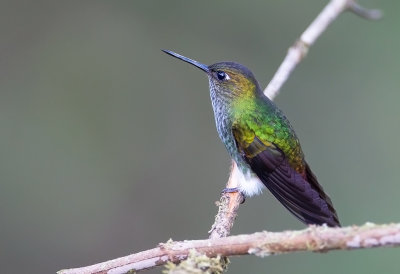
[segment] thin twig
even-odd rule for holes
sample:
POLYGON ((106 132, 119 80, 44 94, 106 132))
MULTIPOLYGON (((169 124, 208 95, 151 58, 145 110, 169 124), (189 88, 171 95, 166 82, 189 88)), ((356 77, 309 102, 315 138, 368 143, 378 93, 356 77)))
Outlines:
POLYGON ((365 19, 370 20, 378 20, 382 18, 383 14, 381 10, 375 9, 367 9, 361 6, 355 1, 350 1, 348 5, 348 10, 365 19))
POLYGON ((303 251, 326 252, 332 250, 348 250, 377 247, 400 246, 400 223, 396 224, 377 225, 369 223, 359 227, 355 226, 340 228, 331 228, 324 226, 311 226, 306 229, 298 231, 272 232, 260 232, 247 235, 238 235, 215 239, 169 242, 152 249, 91 266, 74 269, 61 270, 57 274, 98 274, 111 273, 116 274, 143 270, 162 265, 170 261, 176 263, 186 259, 190 251, 194 249, 198 252, 209 257, 224 256, 246 255, 250 254, 263 257, 267 255, 289 253, 303 251))
POLYGON ((369 10, 362 7, 353 0, 331 0, 316 18, 303 33, 300 37, 289 50, 283 62, 264 91, 264 94, 272 100, 277 96, 281 88, 297 65, 299 63, 304 59, 307 54, 309 49, 332 22, 342 13, 347 10, 349 10, 363 18, 373 20, 381 19, 382 13, 378 10, 369 10))

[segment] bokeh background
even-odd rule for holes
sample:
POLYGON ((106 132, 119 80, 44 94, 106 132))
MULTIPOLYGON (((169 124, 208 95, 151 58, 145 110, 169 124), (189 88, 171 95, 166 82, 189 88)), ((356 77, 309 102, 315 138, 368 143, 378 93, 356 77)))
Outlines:
MULTIPOLYGON (((267 84, 290 46, 327 2, 318 0, 244 1, 160 1, 1 1, 0 8, 0 264, 2 273, 53 273, 62 268, 83 266, 150 248, 171 238, 177 240, 206 238, 216 210, 215 203, 228 177, 230 161, 224 148, 217 137, 209 96, 207 79, 200 71, 161 52, 161 48, 170 49, 207 64, 227 60, 240 62, 252 69, 263 87, 267 84)), ((379 223, 400 221, 399 144, 400 3, 400 1, 360 1, 364 6, 381 8, 386 15, 380 22, 368 22, 349 13, 344 14, 324 34, 284 87, 276 102, 286 113, 297 132, 310 165, 333 200, 343 225, 362 224, 367 221, 379 223)), ((399 273, 400 249, 374 249, 352 252, 333 252, 326 254, 300 253, 261 259, 250 256, 233 258, 229 273, 399 273)), ((250 199, 241 207, 232 234, 268 230, 300 229, 305 227, 288 213, 268 192, 261 196, 250 199)), ((160 268, 147 273, 160 273, 160 268)))

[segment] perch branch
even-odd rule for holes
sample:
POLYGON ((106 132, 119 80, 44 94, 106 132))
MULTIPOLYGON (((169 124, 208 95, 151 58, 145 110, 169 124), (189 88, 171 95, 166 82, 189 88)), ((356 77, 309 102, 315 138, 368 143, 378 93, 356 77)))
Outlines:
POLYGON ((400 246, 400 223, 394 224, 377 225, 370 223, 360 226, 355 226, 340 228, 331 228, 324 226, 310 226, 304 230, 296 231, 272 232, 260 232, 247 235, 240 235, 214 239, 170 242, 161 244, 157 247, 152 249, 98 264, 81 268, 62 270, 57 274, 121 274, 130 271, 139 271, 166 264, 168 262, 172 262, 177 263, 187 258, 191 250, 196 250, 196 252, 207 255, 208 257, 246 255, 250 254, 263 257, 265 256, 302 251, 325 252, 332 250, 348 250, 377 247, 400 246))
MULTIPOLYGON (((217 202, 218 208, 218 212, 215 218, 215 221, 209 233, 209 238, 212 239, 221 238, 229 236, 231 229, 236 218, 239 206, 244 200, 242 193, 238 192, 229 193, 227 192, 223 192, 219 202, 217 202)), ((237 182, 235 179, 235 175, 238 170, 236 163, 233 160, 232 163, 231 173, 229 179, 226 185, 226 188, 233 188, 237 187, 237 182)))

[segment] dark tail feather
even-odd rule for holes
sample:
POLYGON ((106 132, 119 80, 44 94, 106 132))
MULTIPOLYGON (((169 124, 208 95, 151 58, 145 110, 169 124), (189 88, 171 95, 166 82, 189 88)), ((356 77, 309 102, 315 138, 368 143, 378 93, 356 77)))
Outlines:
POLYGON ((309 166, 307 162, 306 165, 306 179, 319 194, 322 199, 327 203, 328 207, 332 214, 332 218, 334 222, 334 226, 342 227, 341 226, 341 225, 337 215, 337 213, 330 198, 324 191, 322 187, 318 182, 315 175, 314 175, 309 166))
POLYGON ((319 184, 316 178, 311 171, 307 164, 303 174, 297 173, 290 165, 286 159, 276 161, 276 153, 271 153, 271 149, 267 149, 253 157, 248 161, 252 169, 271 192, 282 204, 285 207, 302 222, 308 224, 315 224, 319 225, 326 224, 331 227, 340 226, 336 212, 330 199, 319 184))

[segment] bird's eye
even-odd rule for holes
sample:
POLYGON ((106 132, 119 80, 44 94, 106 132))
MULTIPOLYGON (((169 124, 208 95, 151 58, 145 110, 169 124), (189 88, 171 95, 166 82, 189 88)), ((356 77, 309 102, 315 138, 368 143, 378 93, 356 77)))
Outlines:
POLYGON ((216 71, 216 75, 219 80, 221 81, 225 80, 229 80, 231 78, 223 71, 216 71))
POLYGON ((221 71, 217 71, 216 74, 217 74, 217 78, 220 80, 224 80, 226 76, 225 72, 221 71))

